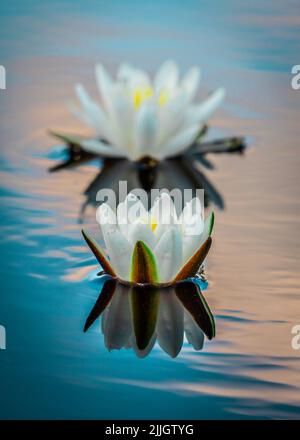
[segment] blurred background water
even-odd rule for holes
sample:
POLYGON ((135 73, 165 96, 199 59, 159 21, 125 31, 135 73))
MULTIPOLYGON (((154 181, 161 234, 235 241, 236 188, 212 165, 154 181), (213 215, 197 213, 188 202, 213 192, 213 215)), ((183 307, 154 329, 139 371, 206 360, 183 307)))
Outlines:
MULTIPOLYGON (((300 352, 291 348, 291 326, 300 323, 299 272, 299 182, 300 91, 291 89, 291 66, 299 64, 300 34, 300 9, 298 1, 199 1, 195 0, 138 2, 134 1, 27 1, 4 2, 1 6, 0 44, 0 62, 7 70, 7 91, 0 91, 1 160, 0 165, 1 201, 1 265, 0 322, 7 330, 7 350, 0 350, 0 418, 300 418, 300 352), (84 190, 95 176, 98 166, 95 162, 51 175, 47 170, 55 158, 49 152, 54 141, 46 134, 49 128, 83 134, 86 130, 68 112, 65 102, 73 98, 73 84, 81 80, 92 93, 96 91, 93 70, 94 62, 101 61, 114 73, 120 61, 129 61, 153 72, 165 58, 174 58, 184 70, 193 65, 200 65, 204 72, 199 98, 220 85, 227 88, 227 100, 213 118, 209 138, 232 135, 246 135, 251 147, 244 158, 222 155, 212 158, 217 169, 206 174, 221 189, 226 203, 226 209, 217 213, 213 247, 209 256, 207 274, 210 284, 204 295, 216 317, 217 337, 197 353, 186 343, 177 359, 171 359, 156 346, 148 358, 140 360, 129 350, 106 352, 98 325, 83 335, 83 324, 98 295, 99 285, 90 279, 96 263, 82 240, 78 218, 84 190)), ((95 224, 94 212, 85 219, 87 229, 95 224)))

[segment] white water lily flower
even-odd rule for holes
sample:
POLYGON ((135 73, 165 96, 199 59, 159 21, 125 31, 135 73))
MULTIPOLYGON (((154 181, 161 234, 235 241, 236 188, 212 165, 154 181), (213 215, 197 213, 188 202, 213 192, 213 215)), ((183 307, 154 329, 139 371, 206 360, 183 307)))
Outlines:
POLYGON ((108 259, 97 243, 84 232, 83 233, 85 239, 106 273, 123 281, 140 284, 148 283, 153 284, 171 284, 196 275, 211 246, 211 234, 213 226, 214 216, 212 212, 204 223, 201 205, 198 198, 192 199, 185 207, 180 216, 177 216, 175 207, 169 194, 163 193, 154 203, 149 213, 144 207, 141 201, 133 193, 129 193, 124 202, 119 204, 115 213, 105 202, 97 209, 97 219, 100 224, 107 251, 108 259))
POLYGON ((109 157, 124 157, 136 161, 146 156, 159 160, 181 154, 196 140, 204 124, 223 100, 225 93, 224 88, 219 88, 200 104, 193 103, 196 94, 200 77, 200 70, 196 67, 191 68, 180 81, 178 67, 174 61, 169 60, 163 63, 152 80, 147 73, 127 64, 120 64, 115 82, 101 64, 96 65, 96 77, 98 86, 102 99, 102 105, 92 99, 81 84, 75 85, 76 93, 81 105, 79 109, 76 105, 71 107, 73 113, 93 130, 96 138, 81 141, 81 145, 86 151, 109 157))

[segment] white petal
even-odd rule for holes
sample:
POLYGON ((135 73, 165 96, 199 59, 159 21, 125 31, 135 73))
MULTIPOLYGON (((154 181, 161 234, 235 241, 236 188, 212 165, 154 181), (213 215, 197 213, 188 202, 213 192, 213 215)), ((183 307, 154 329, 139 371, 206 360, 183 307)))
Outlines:
POLYGON ((139 87, 146 87, 150 85, 151 83, 149 75, 145 71, 141 69, 137 69, 137 68, 127 63, 122 63, 119 68, 117 76, 118 80, 128 85, 130 89, 133 89, 139 87))
POLYGON ((163 106, 158 108, 159 127, 155 149, 159 152, 164 144, 172 137, 181 130, 185 120, 185 115, 186 109, 188 102, 188 97, 187 92, 183 90, 178 93, 172 98, 163 106))
POLYGON ((162 224, 166 225, 170 225, 177 224, 178 220, 177 218, 176 209, 173 201, 168 192, 162 192, 154 201, 153 205, 150 211, 150 217, 158 223, 158 225, 162 224))
POLYGON ((183 342, 183 335, 184 331, 183 320, 183 308, 180 304, 174 293, 168 292, 163 292, 160 296, 159 312, 157 322, 157 339, 161 348, 173 358, 177 356, 181 349, 183 342))
POLYGON ((107 203, 103 203, 97 208, 96 215, 96 219, 100 226, 103 234, 105 229, 106 233, 110 233, 117 229, 117 220, 116 215, 115 213, 107 203))
POLYGON ((148 214, 144 206, 140 200, 135 194, 131 192, 126 196, 125 200, 118 205, 117 210, 117 216, 118 224, 120 229, 127 238, 128 235, 130 223, 131 225, 142 217, 147 218, 148 214))
POLYGON ((132 75, 133 77, 134 68, 133 66, 126 62, 125 63, 121 63, 118 70, 117 77, 118 81, 126 82, 131 81, 132 75))
POLYGON ((185 230, 182 238, 183 246, 183 263, 187 262, 207 239, 209 235, 208 233, 209 223, 209 218, 208 216, 204 223, 202 219, 197 216, 193 216, 192 221, 194 218, 195 224, 194 222, 194 226, 191 220, 189 226, 185 225, 185 230))
POLYGON ((135 224, 130 227, 129 230, 128 235, 128 239, 133 246, 135 246, 136 242, 140 240, 141 240, 152 249, 153 249, 156 243, 156 238, 154 234, 151 229, 150 225, 146 224, 138 223, 140 224, 135 224))
POLYGON ((197 197, 193 197, 185 206, 183 210, 181 215, 183 219, 188 218, 194 215, 199 215, 199 217, 203 217, 203 208, 201 204, 201 200, 197 197))
POLYGON ((204 342, 204 335, 202 331, 191 316, 186 310, 184 313, 184 324, 185 334, 188 341, 193 347, 196 350, 201 350, 203 346, 204 342))
POLYGON ((181 266, 182 262, 182 242, 180 233, 178 227, 171 227, 164 233, 158 243, 154 249, 154 254, 156 256, 160 282, 164 283, 172 280, 178 271, 181 266))
POLYGON ((212 114, 221 103, 225 96, 225 89, 219 88, 214 92, 202 103, 189 109, 189 113, 187 117, 189 123, 196 123, 201 124, 207 121, 212 114))
POLYGON ((186 149, 193 143, 199 132, 200 128, 198 124, 189 127, 179 133, 170 140, 161 150, 158 154, 160 158, 171 157, 175 156, 181 153, 186 149))
POLYGON ((112 107, 111 96, 113 84, 112 80, 110 76, 102 64, 97 64, 95 70, 96 68, 96 78, 98 87, 102 97, 103 103, 107 112, 110 114, 112 111, 112 107))
POLYGON ((79 109, 75 106, 71 104, 69 107, 72 113, 78 118, 84 122, 88 125, 94 130, 97 135, 102 136, 109 140, 110 136, 110 125, 108 120, 100 105, 91 99, 89 95, 81 84, 77 84, 75 87, 76 94, 81 104, 82 108, 83 109, 79 109))
POLYGON ((177 64, 173 61, 171 60, 167 60, 162 64, 157 73, 154 79, 154 85, 155 89, 157 92, 161 90, 170 90, 174 89, 177 85, 178 81, 178 75, 179 77, 177 64))
POLYGON ((135 143, 135 150, 136 158, 140 158, 146 155, 150 155, 155 145, 157 129, 157 121, 156 108, 153 102, 149 101, 144 103, 143 103, 137 114, 136 122, 135 143))
POLYGON ((101 155, 108 157, 125 157, 126 155, 123 151, 118 148, 114 146, 109 146, 106 144, 100 141, 93 139, 87 139, 89 140, 85 140, 81 141, 81 144, 82 148, 88 152, 101 155))
POLYGON ((116 229, 108 231, 104 228, 102 230, 104 238, 111 264, 113 268, 121 279, 128 280, 129 276, 133 247, 124 236, 120 230, 116 229))
POLYGON ((192 101, 195 97, 198 87, 200 79, 200 69, 197 67, 193 67, 188 71, 184 77, 181 82, 181 85, 188 95, 190 101, 192 101))

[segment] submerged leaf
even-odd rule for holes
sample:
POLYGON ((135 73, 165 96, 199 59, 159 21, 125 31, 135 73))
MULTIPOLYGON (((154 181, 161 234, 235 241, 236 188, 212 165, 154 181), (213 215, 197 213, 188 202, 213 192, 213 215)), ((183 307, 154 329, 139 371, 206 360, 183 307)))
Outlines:
POLYGON ((92 238, 89 236, 90 235, 83 230, 82 229, 82 234, 88 245, 92 251, 105 272, 113 277, 117 276, 110 264, 104 255, 100 247, 96 241, 92 238))
POLYGON ((158 274, 156 260, 154 255, 148 246, 144 242, 140 240, 135 245, 132 257, 131 272, 131 281, 137 283, 150 283, 154 284, 158 282, 158 274))
POLYGON ((196 252, 187 262, 181 269, 176 276, 173 282, 177 282, 195 276, 208 253, 211 246, 212 241, 211 237, 208 237, 207 239, 196 252))
POLYGON ((213 315, 201 292, 200 288, 195 282, 189 281, 178 283, 175 287, 175 292, 177 297, 180 301, 184 307, 190 314, 194 320, 207 337, 208 339, 212 339, 216 335, 215 327, 215 323, 213 315))

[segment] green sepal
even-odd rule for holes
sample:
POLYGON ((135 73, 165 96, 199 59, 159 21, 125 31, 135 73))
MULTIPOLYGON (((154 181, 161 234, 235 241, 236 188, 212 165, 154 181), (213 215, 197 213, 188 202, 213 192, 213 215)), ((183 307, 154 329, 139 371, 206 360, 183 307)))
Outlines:
POLYGON ((210 236, 213 230, 214 224, 214 220, 215 216, 213 210, 208 217, 205 222, 205 230, 207 231, 207 235, 210 236))
POLYGON ((137 241, 133 252, 132 257, 130 277, 131 282, 138 283, 149 283, 154 284, 159 282, 157 266, 155 257, 150 248, 142 241, 137 241))
POLYGON ((88 233, 83 230, 82 229, 82 234, 86 242, 105 272, 113 277, 117 276, 106 257, 105 257, 103 252, 102 250, 96 241, 91 237, 90 237, 88 233))
POLYGON ((180 270, 177 274, 173 282, 176 283, 176 282, 184 280, 191 277, 194 277, 197 273, 200 267, 207 255, 211 246, 212 241, 211 237, 208 237, 207 239, 194 254, 180 270))

